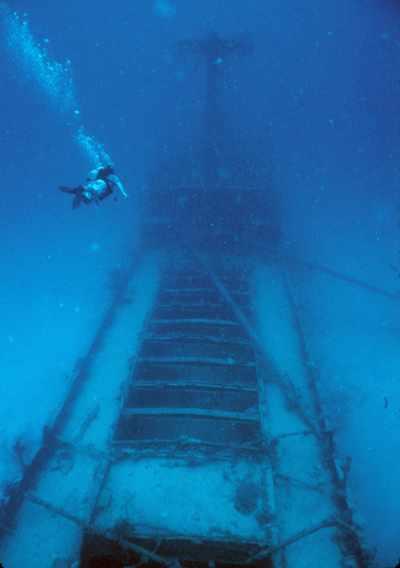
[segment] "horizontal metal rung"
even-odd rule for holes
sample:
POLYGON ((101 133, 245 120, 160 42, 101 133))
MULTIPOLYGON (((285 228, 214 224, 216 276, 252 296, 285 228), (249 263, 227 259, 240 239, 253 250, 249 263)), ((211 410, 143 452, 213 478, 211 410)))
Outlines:
MULTIPOLYGON (((207 287, 202 288, 196 287, 190 288, 192 287, 183 287, 181 288, 165 288, 161 290, 161 294, 181 295, 192 294, 205 294, 203 295, 211 294, 215 295, 219 292, 215 288, 207 287)), ((229 291, 231 295, 249 296, 249 291, 241 289, 233 289, 229 287, 229 291)))
POLYGON ((159 305, 155 309, 153 315, 155 319, 165 319, 169 318, 190 320, 195 319, 214 319, 232 321, 233 315, 232 311, 228 305, 220 305, 218 308, 216 307, 204 305, 192 308, 187 306, 163 307, 159 305))
POLYGON ((224 326, 231 327, 240 327, 240 323, 230 320, 219 319, 199 318, 178 318, 176 319, 153 319, 150 323, 166 325, 181 324, 211 325, 224 326))
POLYGON ((205 287, 203 288, 199 287, 195 288, 195 287, 174 288, 170 287, 172 288, 165 288, 161 290, 161 293, 172 294, 176 295, 181 294, 190 294, 194 293, 211 294, 216 294, 217 292, 216 288, 210 287, 205 287))
POLYGON ((151 364, 139 364, 135 370, 134 377, 134 381, 179 381, 181 380, 206 382, 210 384, 216 382, 220 384, 225 383, 230 385, 246 383, 250 387, 256 387, 257 381, 256 367, 232 366, 220 366, 188 364, 186 365, 174 365, 157 363, 151 364))
POLYGON ((180 265, 174 268, 170 268, 164 272, 163 277, 167 279, 170 278, 199 278, 204 277, 208 274, 197 264, 184 266, 180 265))
POLYGON ((123 416, 155 416, 159 417, 166 416, 182 416, 221 420, 229 420, 239 422, 258 422, 259 420, 257 415, 248 413, 221 411, 217 411, 194 408, 172 408, 166 407, 156 408, 124 408, 123 413, 122 411, 123 416))
POLYGON ((212 282, 209 275, 201 275, 197 276, 193 275, 189 276, 184 275, 182 276, 166 278, 161 284, 166 288, 188 288, 192 287, 197 288, 208 288, 212 287, 212 282))
POLYGON ((138 380, 133 382, 133 388, 148 389, 164 389, 173 388, 185 390, 207 390, 211 391, 244 392, 257 394, 258 390, 243 384, 230 384, 228 385, 205 382, 183 380, 175 381, 165 380, 167 381, 151 380, 146 381, 138 380))
POLYGON ((187 341, 186 338, 179 338, 172 341, 144 341, 141 349, 140 356, 145 358, 148 357, 188 357, 202 359, 202 358, 211 359, 224 359, 228 362, 254 362, 255 358, 254 352, 249 345, 231 344, 227 342, 207 342, 199 340, 193 341, 187 341))
POLYGON ((176 365, 187 364, 208 365, 225 366, 234 367, 238 366, 245 367, 255 367, 255 363, 251 362, 240 362, 231 357, 225 358, 201 357, 186 357, 145 357, 137 359, 140 363, 157 364, 171 364, 176 365))
POLYGON ((159 438, 152 438, 140 440, 121 440, 117 439, 112 442, 114 448, 120 455, 129 457, 130 452, 135 457, 137 449, 149 449, 157 447, 162 451, 166 451, 168 446, 177 447, 193 446, 201 448, 211 448, 217 450, 221 450, 229 452, 261 452, 263 442, 260 438, 252 443, 248 442, 242 444, 210 442, 192 437, 188 438, 182 437, 174 440, 159 438))
POLYGON ((167 303, 163 302, 157 305, 157 308, 170 309, 180 309, 185 308, 183 309, 204 308, 212 308, 216 310, 221 309, 226 309, 226 304, 221 303, 203 302, 194 302, 188 303, 180 302, 182 303, 176 302, 167 303))
POLYGON ((246 420, 247 410, 238 412, 239 416, 231 411, 222 411, 211 414, 209 407, 202 409, 193 404, 189 406, 183 405, 168 408, 168 413, 160 413, 164 407, 160 408, 146 407, 134 405, 130 408, 140 408, 142 414, 132 413, 122 413, 114 436, 115 440, 124 440, 128 442, 132 440, 142 440, 152 438, 161 438, 176 441, 183 437, 200 439, 206 442, 215 442, 229 444, 253 443, 261 437, 261 428, 259 420, 257 420, 253 411, 246 420), (184 413, 179 412, 182 408, 184 413))
POLYGON ((178 340, 183 340, 186 342, 192 342, 213 343, 223 345, 237 345, 251 347, 251 344, 248 340, 239 338, 232 338, 232 339, 203 334, 188 334, 181 332, 172 333, 166 334, 148 333, 144 335, 144 340, 147 342, 172 342, 178 340))

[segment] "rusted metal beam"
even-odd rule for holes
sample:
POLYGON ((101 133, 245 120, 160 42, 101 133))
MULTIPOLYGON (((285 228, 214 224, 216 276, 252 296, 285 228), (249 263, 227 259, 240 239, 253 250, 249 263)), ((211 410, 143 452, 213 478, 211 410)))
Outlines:
POLYGON ((300 265, 309 270, 320 272, 334 278, 356 287, 360 288, 372 293, 386 297, 386 298, 399 301, 400 299, 400 292, 396 291, 394 292, 381 288, 354 276, 342 272, 321 264, 304 260, 302 259, 289 256, 291 257, 283 257, 283 260, 300 265))
POLYGON ((55 505, 50 502, 39 497, 32 493, 27 493, 26 498, 33 503, 47 510, 52 514, 56 515, 74 524, 82 529, 82 531, 85 531, 97 534, 109 539, 118 541, 123 546, 127 549, 133 551, 142 557, 147 560, 152 560, 165 566, 171 568, 176 567, 176 559, 170 559, 162 556, 139 545, 133 543, 117 535, 115 531, 111 530, 102 531, 91 525, 84 520, 55 505))
POLYGON ((269 547, 261 551, 248 559, 247 564, 253 563, 259 560, 265 559, 270 557, 286 548, 290 545, 309 536, 314 533, 326 528, 332 528, 338 525, 337 521, 333 518, 329 518, 317 524, 298 532, 277 545, 269 547))
POLYGON ((76 401, 91 373, 97 354, 103 346, 107 333, 113 324, 119 308, 123 303, 130 278, 137 265, 133 263, 122 278, 119 287, 115 290, 115 294, 97 330, 85 356, 77 361, 69 389, 65 398, 55 417, 53 422, 44 428, 41 446, 30 463, 24 469, 21 479, 10 487, 7 501, 0 512, 0 540, 4 536, 3 525, 8 527, 13 525, 26 493, 34 488, 42 472, 59 447, 59 438, 70 417, 76 401))

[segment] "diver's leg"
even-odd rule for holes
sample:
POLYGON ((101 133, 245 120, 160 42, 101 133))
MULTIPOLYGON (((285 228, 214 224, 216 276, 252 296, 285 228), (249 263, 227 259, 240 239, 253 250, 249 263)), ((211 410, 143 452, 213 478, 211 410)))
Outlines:
POLYGON ((81 204, 83 202, 85 202, 81 194, 82 193, 76 193, 74 198, 72 202, 72 208, 74 209, 78 208, 81 204))
POLYGON ((72 188, 64 186, 59 186, 59 190, 65 193, 72 194, 76 194, 78 189, 79 188, 72 188))

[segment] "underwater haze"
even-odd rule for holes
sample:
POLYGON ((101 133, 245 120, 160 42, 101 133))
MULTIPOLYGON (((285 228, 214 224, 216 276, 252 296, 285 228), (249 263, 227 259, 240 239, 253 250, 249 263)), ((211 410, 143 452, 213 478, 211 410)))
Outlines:
POLYGON ((296 296, 313 364, 318 370, 319 391, 325 414, 332 430, 339 459, 346 463, 351 500, 367 546, 379 568, 395 567, 400 555, 400 3, 388 0, 269 0, 120 0, 116 3, 73 0, 67 2, 12 0, 0 3, 0 51, 1 91, 0 154, 2 185, 0 196, 0 308, 0 505, 5 504, 10 491, 43 444, 43 436, 68 395, 77 362, 88 352, 120 282, 145 253, 140 248, 140 203, 150 190, 155 174, 166 184, 172 167, 179 186, 198 175, 196 158, 176 173, 175 163, 201 130, 205 76, 200 63, 180 57, 174 47, 179 40, 203 38, 214 32, 223 37, 247 37, 253 45, 252 54, 229 63, 224 83, 224 114, 232 129, 226 147, 235 141, 234 159, 218 168, 219 176, 234 186, 257 185, 261 176, 268 175, 280 204, 281 240, 278 257, 290 259, 296 296), (73 208, 71 195, 61 192, 58 186, 76 187, 85 182, 88 171, 111 162, 128 195, 91 204, 73 208))

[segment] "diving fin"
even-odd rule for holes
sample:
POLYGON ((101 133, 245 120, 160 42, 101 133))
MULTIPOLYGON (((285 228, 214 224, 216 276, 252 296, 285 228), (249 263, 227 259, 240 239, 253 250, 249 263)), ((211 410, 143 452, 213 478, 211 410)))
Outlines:
POLYGON ((73 200, 72 204, 72 208, 75 209, 79 207, 81 203, 82 199, 81 195, 80 194, 76 194, 73 200))

